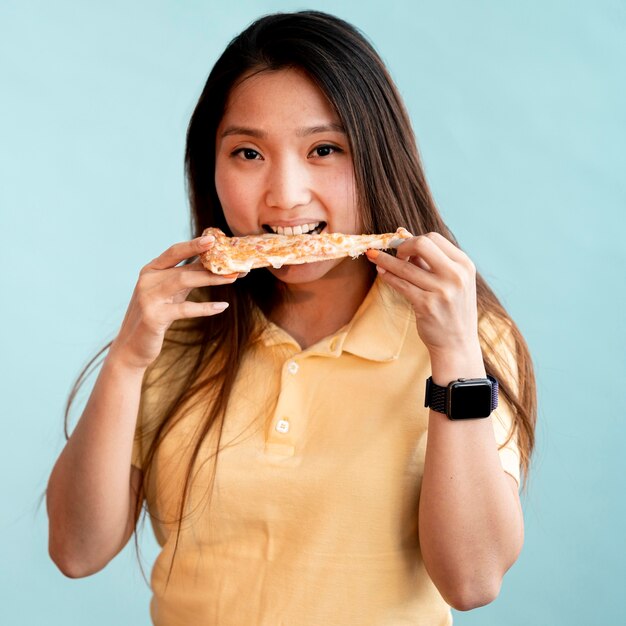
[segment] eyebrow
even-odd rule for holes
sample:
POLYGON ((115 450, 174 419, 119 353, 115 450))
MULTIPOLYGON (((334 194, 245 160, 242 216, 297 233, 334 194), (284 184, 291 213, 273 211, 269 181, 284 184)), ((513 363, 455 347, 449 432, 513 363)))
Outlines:
MULTIPOLYGON (((299 128, 295 131, 298 137, 305 137, 313 134, 327 132, 335 132, 346 133, 344 128, 341 124, 332 123, 326 124, 309 127, 299 128)), ((245 135, 258 138, 263 138, 267 137, 267 133, 261 130, 242 126, 229 126, 222 132, 221 137, 223 138, 230 135, 245 135)))

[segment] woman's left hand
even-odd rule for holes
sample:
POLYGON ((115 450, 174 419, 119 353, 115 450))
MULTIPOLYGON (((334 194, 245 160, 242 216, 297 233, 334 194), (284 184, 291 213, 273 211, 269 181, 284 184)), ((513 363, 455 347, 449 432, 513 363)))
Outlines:
POLYGON ((450 354, 479 350, 476 290, 476 271, 474 265, 467 255, 439 233, 432 232, 425 235, 413 237, 400 245, 395 258, 389 254, 372 250, 367 252, 368 258, 375 263, 382 280, 404 296, 411 304, 415 312, 418 332, 432 358, 445 357, 450 354))

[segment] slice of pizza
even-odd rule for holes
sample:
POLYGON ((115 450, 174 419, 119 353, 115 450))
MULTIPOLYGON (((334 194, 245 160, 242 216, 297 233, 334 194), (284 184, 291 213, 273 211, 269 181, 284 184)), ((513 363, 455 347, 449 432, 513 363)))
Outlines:
POLYGON ((268 267, 279 268, 283 266, 308 263, 350 256, 354 259, 369 249, 383 249, 396 248, 405 240, 413 236, 405 229, 400 226, 395 233, 364 235, 354 235, 338 233, 304 234, 289 235, 277 234, 267 234, 238 237, 228 237, 219 228, 206 228, 202 236, 211 235, 217 240, 210 249, 201 255, 200 259, 205 268, 216 274, 243 273, 255 268, 268 267))

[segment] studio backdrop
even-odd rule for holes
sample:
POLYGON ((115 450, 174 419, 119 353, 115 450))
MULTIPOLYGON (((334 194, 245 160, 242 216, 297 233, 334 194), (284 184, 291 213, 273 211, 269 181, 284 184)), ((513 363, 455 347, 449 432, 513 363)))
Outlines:
MULTIPOLYGON (((484 608, 454 615, 456 624, 468 626, 582 626, 624 623, 626 532, 624 392, 626 339, 625 327, 626 91, 626 4, 621 0, 572 1, 562 0, 331 2, 172 0, 126 2, 5 0, 0 5, 0 379, 1 392, 0 623, 9 626, 148 625, 150 591, 142 577, 132 541, 101 573, 75 581, 62 576, 47 555, 47 511, 39 499, 63 444, 63 410, 73 382, 86 362, 117 332, 140 268, 171 244, 191 236, 183 174, 185 127, 210 69, 227 42, 253 20, 266 13, 311 8, 332 12, 361 28, 382 55, 407 104, 430 185, 443 217, 521 328, 534 356, 539 394, 537 446, 523 503, 526 523, 525 549, 507 574, 498 600, 484 608)), ((157 547, 147 524, 140 543, 143 566, 148 577, 157 547)), ((70 418, 74 427, 89 388, 84 390, 70 418)))

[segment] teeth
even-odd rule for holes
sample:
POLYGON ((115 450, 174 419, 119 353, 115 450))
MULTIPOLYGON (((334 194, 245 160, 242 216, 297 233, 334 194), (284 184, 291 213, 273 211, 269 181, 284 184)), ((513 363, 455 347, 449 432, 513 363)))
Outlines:
POLYGON ((315 230, 319 226, 321 222, 316 222, 292 227, 270 226, 268 227, 275 233, 281 235, 293 235, 306 234, 315 230))

